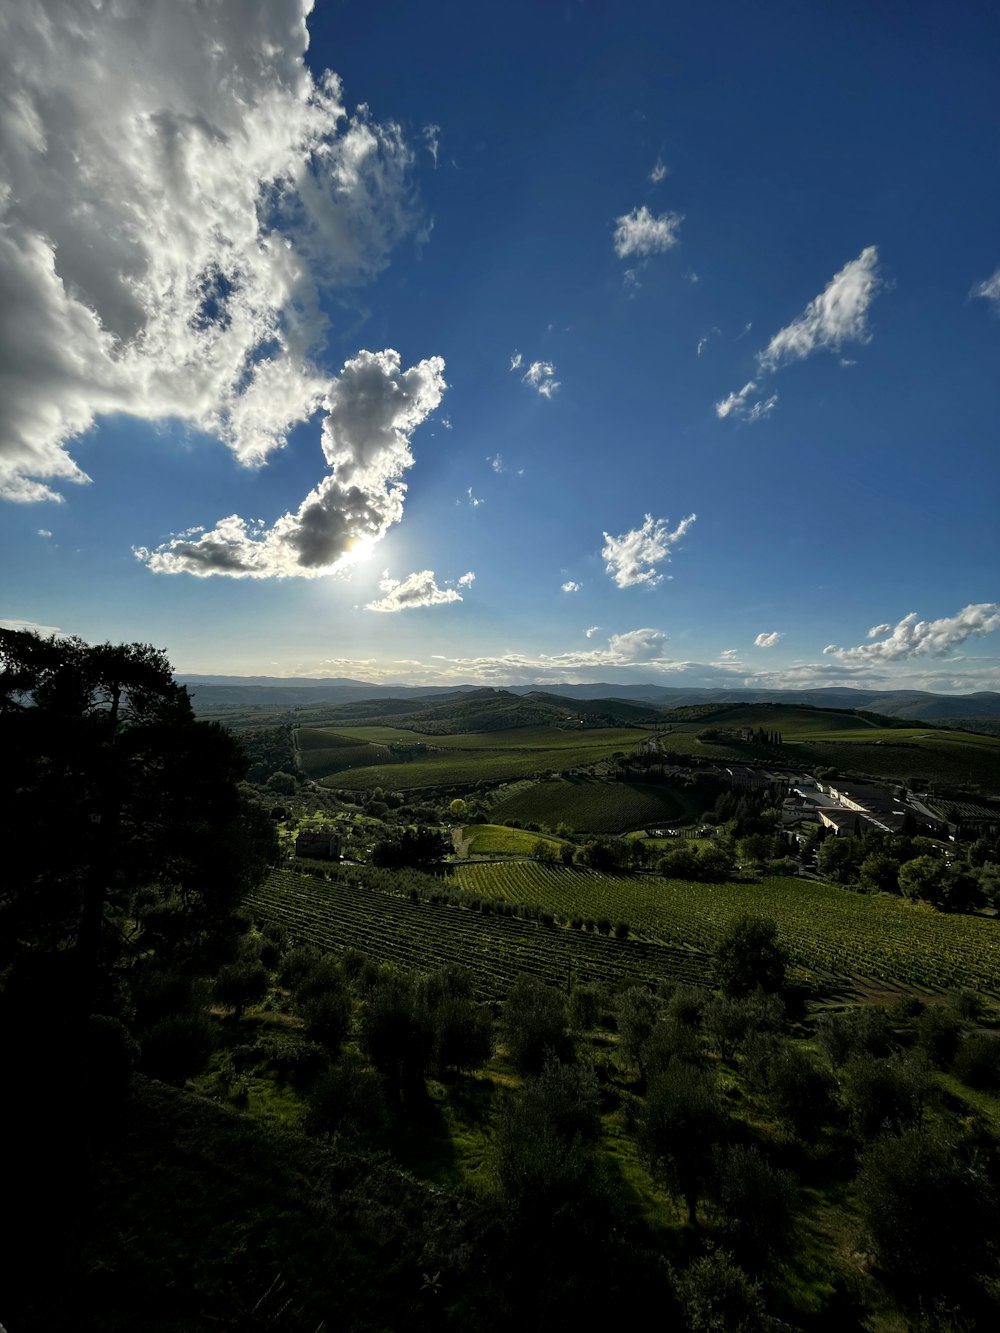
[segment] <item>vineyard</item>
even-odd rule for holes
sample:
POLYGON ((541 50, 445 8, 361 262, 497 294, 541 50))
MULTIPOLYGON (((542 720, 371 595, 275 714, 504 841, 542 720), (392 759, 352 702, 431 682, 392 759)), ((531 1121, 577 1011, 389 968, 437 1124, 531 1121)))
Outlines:
MULTIPOLYGON (((247 900, 257 918, 285 925, 294 939, 334 952, 357 948, 378 961, 424 972, 451 963, 472 971, 480 999, 503 999, 520 973, 528 973, 554 985, 596 983, 614 987, 671 980, 692 983, 706 979, 708 960, 698 949, 682 944, 617 939, 505 914, 481 905, 416 900, 387 888, 365 886, 356 876, 325 878, 277 870, 247 900)), ((400 888, 408 881, 400 876, 400 888)))
POLYGON ((530 903, 561 915, 605 916, 626 921, 634 934, 710 952, 733 920, 743 912, 773 917, 794 964, 822 983, 834 985, 845 981, 891 989, 897 986, 932 992, 965 988, 1000 998, 1000 922, 974 917, 944 915, 932 909, 882 895, 859 895, 826 883, 787 878, 724 884, 694 884, 652 877, 605 874, 571 868, 522 864, 514 865, 472 865, 456 869, 455 878, 464 888, 513 903, 530 903))
POLYGON ((567 979, 616 986, 668 979, 710 984, 709 955, 734 919, 744 912, 775 918, 798 980, 825 991, 910 989, 930 994, 967 988, 1000 1000, 1000 923, 980 918, 946 915, 890 897, 860 895, 819 882, 778 878, 727 884, 692 884, 645 876, 626 876, 524 862, 462 866, 449 881, 420 876, 413 880, 386 872, 374 877, 354 868, 333 873, 331 880, 278 870, 248 900, 258 917, 286 924, 295 938, 334 951, 356 948, 383 962, 424 969, 455 962, 474 971, 482 998, 502 997, 519 973, 528 972, 554 984, 566 985, 567 979), (628 923, 631 937, 622 939, 594 932, 594 920, 628 923))

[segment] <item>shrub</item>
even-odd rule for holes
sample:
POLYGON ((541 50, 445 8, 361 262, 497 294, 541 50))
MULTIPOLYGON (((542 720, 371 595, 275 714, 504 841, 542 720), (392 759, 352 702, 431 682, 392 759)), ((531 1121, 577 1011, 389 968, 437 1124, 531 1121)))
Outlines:
POLYGON ((349 1053, 317 1080, 309 1095, 309 1108, 305 1124, 308 1132, 330 1138, 336 1133, 355 1134, 378 1131, 384 1127, 388 1119, 382 1078, 355 1053, 349 1053))
POLYGON ((143 1035, 141 1045, 140 1069, 150 1076, 175 1085, 182 1085, 186 1079, 204 1071, 215 1048, 215 1032, 210 1022, 202 1016, 176 1015, 161 1020, 153 1025, 143 1035))
POLYGON ((1000 1034, 975 1032, 966 1036, 958 1048, 953 1065, 953 1073, 969 1087, 990 1091, 1000 1089, 1000 1034))

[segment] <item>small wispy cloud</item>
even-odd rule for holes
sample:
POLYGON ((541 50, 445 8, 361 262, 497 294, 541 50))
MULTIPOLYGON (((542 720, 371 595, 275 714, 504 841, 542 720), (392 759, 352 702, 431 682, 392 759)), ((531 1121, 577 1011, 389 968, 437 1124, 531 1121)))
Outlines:
POLYGON ((600 626, 594 625, 584 630, 584 634, 589 640, 600 630, 600 626))
POLYGON ((522 355, 519 351, 515 350, 510 359, 510 370, 513 371, 521 368, 523 361, 522 355))
POLYGON ((880 286, 877 246, 869 246, 855 259, 846 264, 830 281, 822 293, 810 301, 803 313, 773 336, 767 346, 758 356, 758 363, 763 371, 773 371, 783 364, 805 358, 820 349, 837 350, 846 342, 867 342, 869 338, 867 323, 868 310, 880 286))
POLYGON ((620 589, 643 584, 650 587, 656 587, 664 579, 657 567, 671 558, 671 550, 684 536, 696 519, 696 515, 692 513, 671 531, 667 519, 654 519, 651 514, 646 514, 642 526, 615 537, 604 531, 605 544, 601 553, 606 563, 606 571, 620 589))
POLYGON ((670 212, 655 215, 643 204, 615 220, 614 249, 620 259, 635 255, 643 257, 662 252, 674 247, 679 242, 678 231, 684 215, 670 212))
POLYGON ((432 157, 435 170, 438 166, 439 150, 440 126, 433 124, 429 124, 423 128, 423 136, 425 147, 432 157))
POLYGON ((758 382, 751 380, 738 391, 732 393, 715 405, 716 415, 721 419, 731 416, 753 422, 769 415, 778 402, 778 395, 774 394, 767 398, 758 398, 754 401, 754 396, 758 391, 758 382))
POLYGON ((486 502, 483 498, 474 496, 472 487, 467 488, 467 503, 474 508, 479 507, 486 502))
POLYGON ((38 536, 49 540, 53 535, 52 531, 45 528, 40 528, 36 531, 38 536))
POLYGON ((458 578, 457 583, 458 587, 469 587, 475 582, 476 576, 475 572, 470 570, 458 578))
POLYGON ((386 570, 378 586, 385 595, 379 599, 366 604, 365 610, 383 613, 393 613, 435 605, 463 601, 462 595, 454 589, 439 587, 436 582, 434 571, 426 570, 412 573, 402 580, 392 579, 386 570))
POLYGON ((769 648, 775 646, 782 637, 782 633, 777 631, 759 633, 754 640, 754 646, 761 648, 769 648))
POLYGON ((972 288, 971 296, 986 299, 994 304, 1000 313, 1000 267, 988 278, 972 288))
POLYGON ((698 340, 696 351, 697 356, 701 356, 704 349, 712 337, 721 335, 718 327, 714 326, 698 340))
POLYGON ((522 378, 523 382, 536 390, 542 397, 551 398, 560 387, 560 383, 555 377, 555 368, 551 362, 533 361, 522 378))
POLYGON ((486 460, 490 465, 493 472, 499 474, 505 472, 505 466, 502 455, 499 452, 492 456, 487 456, 486 460))
POLYGON ((669 173, 669 169, 663 162, 662 157, 658 157, 656 162, 651 170, 649 174, 649 178, 652 183, 657 184, 663 181, 669 173))
POLYGON ((568 580, 561 585, 561 591, 565 593, 574 593, 580 591, 582 586, 579 582, 568 580))
MULTIPOLYGON (((777 394, 750 399, 760 391, 759 378, 773 373, 786 364, 807 358, 818 350, 840 351, 843 344, 849 342, 867 343, 870 339, 867 320, 870 306, 882 283, 878 271, 877 246, 868 246, 834 276, 822 292, 809 303, 803 313, 776 333, 764 349, 757 354, 758 376, 714 405, 719 419, 730 417, 754 421, 769 415, 777 404, 777 394)), ((740 337, 752 328, 749 322, 740 337)), ((845 358, 841 358, 842 364, 852 364, 845 358)))

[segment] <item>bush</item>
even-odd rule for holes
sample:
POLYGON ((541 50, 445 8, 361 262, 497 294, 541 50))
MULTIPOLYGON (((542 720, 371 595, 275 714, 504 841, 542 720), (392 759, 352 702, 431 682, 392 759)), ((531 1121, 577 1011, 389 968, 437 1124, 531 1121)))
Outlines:
POLYGON ((324 992, 309 998, 298 1007, 304 1022, 306 1039, 320 1045, 333 1056, 338 1052, 349 1030, 351 1014, 351 1005, 347 993, 341 989, 324 992))
POLYGON ((692 1262, 685 1271, 676 1278, 677 1291, 684 1308, 687 1329, 692 1333, 763 1333, 769 1326, 759 1285, 751 1280, 726 1252, 714 1250, 692 1262))
POLYGON ((923 1062, 912 1057, 891 1057, 882 1061, 869 1055, 854 1057, 845 1069, 844 1083, 847 1106, 854 1129, 861 1137, 871 1139, 882 1133, 901 1133, 920 1124, 928 1086, 927 1070, 923 1062))
POLYGON ((1000 1088, 1000 1034, 975 1032, 966 1036, 959 1047, 953 1063, 953 1073, 967 1086, 981 1090, 994 1091, 1000 1088))
POLYGON ((886 1010, 876 1006, 859 1006, 842 1013, 827 1013, 822 1016, 817 1026, 817 1040, 835 1069, 845 1065, 853 1056, 868 1055, 879 1057, 889 1056, 894 1047, 894 1040, 886 1010))
POLYGON ((957 1051, 962 1025, 961 1020, 954 1011, 938 1004, 927 1008, 918 1021, 916 1027, 918 1042, 921 1049, 936 1068, 947 1069, 951 1064, 957 1051))
POLYGON ((215 1031, 211 1023, 202 1016, 176 1015, 160 1020, 143 1033, 139 1066, 143 1073, 179 1087, 187 1079, 204 1071, 215 1048, 215 1031))
POLYGON ((383 1129, 388 1119, 382 1078, 354 1053, 349 1053, 337 1064, 326 1071, 315 1083, 309 1095, 309 1108, 305 1124, 308 1132, 330 1138, 337 1132, 352 1135, 383 1129))

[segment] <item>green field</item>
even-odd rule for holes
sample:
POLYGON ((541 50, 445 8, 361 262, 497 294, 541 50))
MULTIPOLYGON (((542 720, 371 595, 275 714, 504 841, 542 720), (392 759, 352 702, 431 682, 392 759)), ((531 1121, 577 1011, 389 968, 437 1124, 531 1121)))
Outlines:
POLYGON ((460 830, 464 856, 503 856, 532 857, 538 842, 544 842, 558 854, 565 844, 563 839, 546 836, 535 831, 490 824, 472 825, 460 830))
POLYGON ((428 787, 470 785, 480 781, 500 782, 552 771, 560 771, 603 762, 616 753, 634 749, 648 733, 632 728, 565 729, 553 727, 521 727, 501 731, 429 737, 417 732, 381 726, 349 728, 301 728, 296 733, 300 762, 305 772, 325 785, 364 791, 380 785, 400 790, 428 787), (425 746, 426 750, 410 760, 392 753, 388 747, 393 744, 425 746))
POLYGON ((930 908, 883 895, 859 895, 836 886, 809 880, 774 877, 755 882, 694 884, 648 876, 625 876, 526 863, 456 867, 455 878, 464 888, 515 903, 534 904, 561 915, 603 916, 627 922, 642 937, 711 951, 735 917, 744 912, 773 917, 793 962, 825 986, 845 982, 865 988, 911 988, 931 993, 965 987, 1000 998, 1000 922, 991 919, 944 915, 930 908))
POLYGON ((492 817, 499 820, 514 819, 545 823, 552 827, 563 821, 576 831, 616 834, 640 827, 686 822, 702 813, 686 792, 661 783, 618 782, 580 777, 552 780, 521 788, 508 796, 501 795, 491 808, 492 817))

